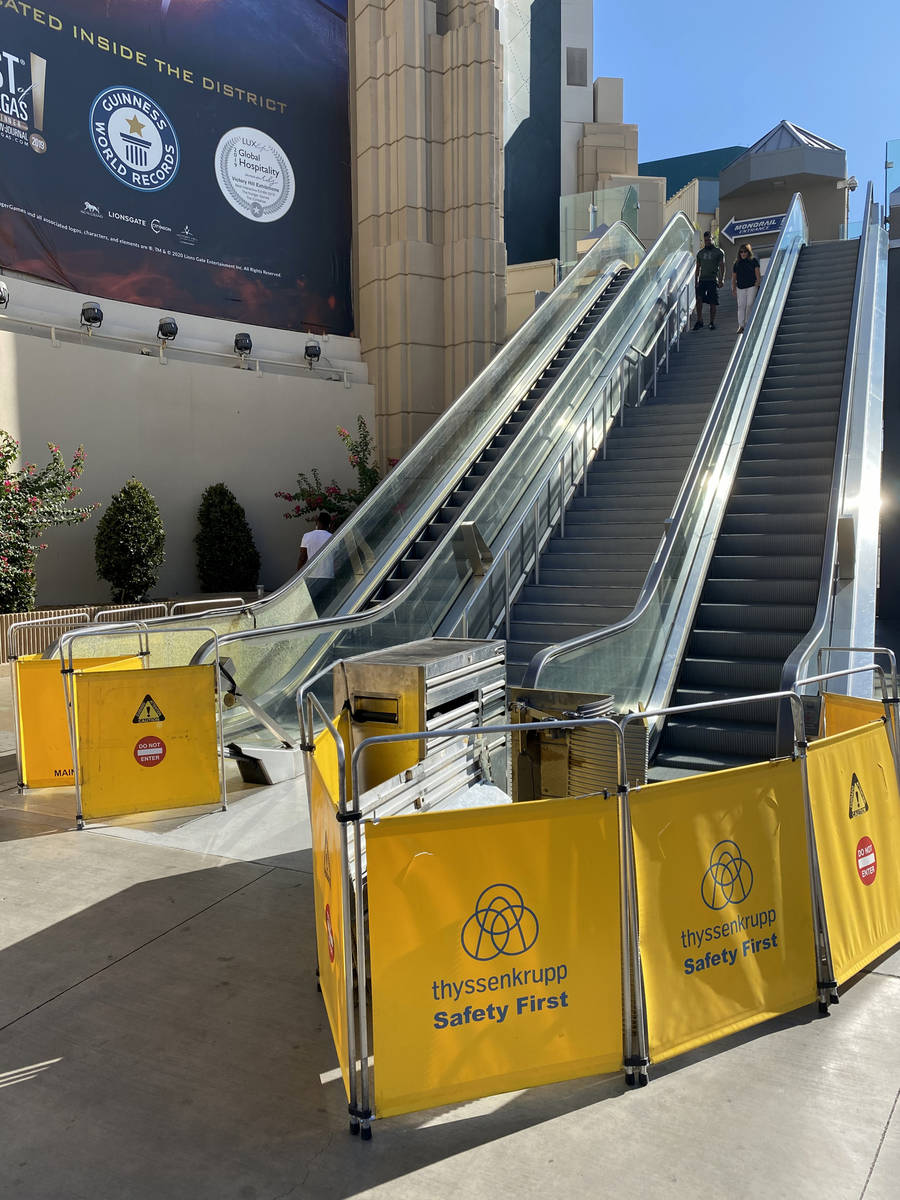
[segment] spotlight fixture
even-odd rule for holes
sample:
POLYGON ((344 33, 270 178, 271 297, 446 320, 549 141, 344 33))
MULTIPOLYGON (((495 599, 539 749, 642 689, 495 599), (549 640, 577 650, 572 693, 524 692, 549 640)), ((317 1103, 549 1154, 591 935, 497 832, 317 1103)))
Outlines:
POLYGON ((102 325, 103 319, 103 311, 97 302, 87 302, 83 304, 81 312, 81 326, 86 327, 89 334, 92 332, 93 328, 98 328, 102 325))
POLYGON ((242 357, 250 354, 252 350, 252 339, 249 333, 245 332, 238 332, 234 338, 234 352, 242 357))
POLYGON ((8 287, 4 281, 0 280, 0 308, 6 308, 9 303, 10 296, 8 287))
POLYGON ((174 318, 170 317, 162 317, 159 322, 157 336, 159 341, 167 343, 174 340, 177 336, 178 332, 178 325, 174 318))
POLYGON ((317 341, 311 340, 305 345, 304 356, 308 363, 310 370, 317 363, 321 356, 321 346, 317 341))

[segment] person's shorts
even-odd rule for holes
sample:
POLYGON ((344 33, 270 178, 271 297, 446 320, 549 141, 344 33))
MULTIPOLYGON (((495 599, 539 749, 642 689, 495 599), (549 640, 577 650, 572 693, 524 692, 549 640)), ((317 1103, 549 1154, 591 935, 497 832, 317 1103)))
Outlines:
POLYGON ((715 280, 699 280, 696 285, 696 295, 698 303, 706 303, 714 306, 718 306, 718 292, 715 280))

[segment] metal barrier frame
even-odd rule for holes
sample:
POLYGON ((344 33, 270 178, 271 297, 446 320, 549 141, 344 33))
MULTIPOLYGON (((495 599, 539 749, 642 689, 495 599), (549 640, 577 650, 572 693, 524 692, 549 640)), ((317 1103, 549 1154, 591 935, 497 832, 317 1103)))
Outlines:
MULTIPOLYGON (((618 777, 618 805, 623 1028, 623 1067, 626 1084, 647 1084, 650 1061, 646 1002, 640 946, 639 912, 627 761, 625 751, 625 730, 631 721, 780 699, 791 707, 793 730, 792 759, 800 763, 819 1012, 824 1015, 839 999, 829 937, 810 795, 803 696, 796 689, 626 714, 616 719, 607 717, 572 720, 535 722, 528 729, 539 730, 608 726, 615 730, 618 777)), ((353 1027, 352 970, 347 968, 348 1047, 360 1046, 357 1059, 350 1049, 351 1131, 369 1139, 372 1119, 368 1033, 366 920, 362 864, 363 824, 378 821, 379 798, 363 807, 359 794, 359 761, 369 746, 408 741, 480 737, 521 732, 520 724, 483 726, 402 733, 367 738, 353 750, 350 763, 351 791, 349 802, 345 793, 345 757, 341 738, 318 699, 308 689, 332 671, 333 664, 305 682, 296 695, 305 756, 313 753, 312 732, 314 709, 321 716, 337 745, 340 774, 339 817, 342 828, 342 864, 344 905, 349 913, 349 850, 345 825, 353 823, 355 856, 354 875, 357 964, 358 1044, 353 1027), (303 719, 303 700, 308 699, 308 726, 303 719)), ((871 672, 885 684, 884 668, 876 664, 797 679, 797 688, 849 674, 871 672)), ((892 726, 890 706, 900 702, 896 697, 883 700, 889 741, 900 788, 900 745, 892 726)), ((349 932, 345 924, 345 967, 349 956, 349 932)))
MULTIPOLYGON (((140 612, 145 614, 146 610, 159 609, 163 610, 160 615, 164 616, 168 614, 168 605, 162 601, 145 604, 137 604, 126 606, 120 608, 112 607, 101 609, 94 615, 92 623, 107 623, 107 618, 110 618, 110 624, 122 623, 117 619, 129 613, 135 613, 140 612)), ((155 619, 146 615, 144 619, 155 619)))
MULTIPOLYGON (((812 678, 817 678, 822 671, 824 662, 827 670, 827 660, 831 653, 865 653, 872 654, 873 658, 880 655, 887 657, 889 661, 893 701, 897 702, 900 697, 900 691, 898 687, 897 660, 894 651, 887 647, 879 646, 844 646, 831 645, 820 647, 817 653, 817 676, 812 678)), ((797 680, 797 686, 802 686, 811 680, 797 680)), ((884 678, 881 685, 884 689, 884 678)))
MULTIPOLYGON (((311 678, 298 693, 298 709, 306 698, 309 704, 308 718, 311 730, 314 705, 339 746, 338 759, 341 773, 338 820, 342 827, 342 863, 344 904, 349 915, 349 850, 345 828, 352 823, 354 842, 354 913, 356 922, 358 1058, 351 1052, 350 1131, 361 1134, 364 1141, 371 1138, 372 1105, 368 1040, 367 954, 365 902, 362 862, 363 823, 377 821, 378 800, 364 808, 359 803, 359 759, 370 746, 388 743, 508 734, 522 731, 519 724, 477 726, 376 736, 363 740, 353 751, 351 758, 351 794, 349 808, 344 793, 344 756, 340 736, 313 693, 300 695, 316 681, 311 678)), ((620 896, 623 979, 623 1020, 624 1026, 623 1055, 626 1060, 632 1057, 631 1005, 632 987, 631 973, 637 949, 631 938, 631 931, 635 926, 632 910, 636 899, 627 882, 634 877, 622 870, 622 805, 619 809, 620 896)), ((528 725, 529 731, 606 726, 615 732, 618 772, 624 771, 625 752, 623 732, 619 724, 610 717, 577 720, 536 722, 528 725)), ((347 971, 348 1014, 353 1022, 352 971, 347 971)), ((314 746, 308 742, 303 747, 307 755, 314 753, 314 746)), ((348 1045, 355 1046, 357 1042, 351 1030, 348 1045)), ((345 938, 349 938, 349 925, 345 923, 345 938)), ((331 672, 330 667, 315 678, 331 672)))
MULTIPOLYGON (((94 635, 96 630, 90 628, 66 632, 59 640, 59 654, 61 665, 73 762, 76 803, 76 826, 79 831, 85 828, 83 812, 80 766, 78 756, 75 717, 73 675, 73 646, 78 639, 94 635)), ((219 675, 219 656, 218 635, 211 626, 190 626, 181 631, 211 633, 214 646, 215 684, 217 717, 220 799, 221 811, 227 811, 227 795, 225 771, 225 757, 221 679, 219 675)), ((140 645, 146 638, 147 644, 146 656, 149 656, 149 635, 165 633, 162 629, 148 630, 139 623, 129 626, 115 627, 108 631, 108 636, 134 636, 137 632, 140 645)))
MULTIPOLYGON (((888 739, 891 750, 898 785, 900 789, 900 744, 895 723, 892 717, 892 705, 896 713, 896 707, 900 702, 896 696, 892 698, 887 698, 885 672, 877 663, 872 665, 845 669, 812 676, 797 680, 795 685, 798 689, 803 686, 819 683, 835 678, 842 678, 870 672, 876 677, 880 679, 882 690, 883 719, 886 725, 888 739)), ((818 690, 819 695, 823 695, 821 685, 818 690)), ((827 737, 827 729, 822 734, 827 737)))
MULTIPOLYGON (((800 761, 800 767, 807 837, 807 853, 810 881, 814 933, 816 944, 817 984, 820 1012, 826 1012, 829 1004, 838 1002, 837 989, 828 934, 821 879, 809 791, 806 734, 802 699, 795 691, 760 694, 629 714, 622 718, 622 731, 631 721, 749 704, 763 700, 781 700, 790 705, 793 721, 793 748, 791 757, 800 761)), ((643 991, 643 973, 641 967, 640 986, 643 991)), ((627 778, 621 782, 627 790, 627 778)))
POLYGON ((87 614, 73 613, 61 616, 46 618, 34 618, 14 623, 9 627, 7 641, 7 658, 10 665, 11 695, 14 723, 15 749, 17 773, 17 794, 23 794, 27 789, 24 781, 23 758, 23 749, 21 737, 17 667, 19 657, 17 643, 19 630, 37 625, 48 625, 83 624, 88 620, 87 614))

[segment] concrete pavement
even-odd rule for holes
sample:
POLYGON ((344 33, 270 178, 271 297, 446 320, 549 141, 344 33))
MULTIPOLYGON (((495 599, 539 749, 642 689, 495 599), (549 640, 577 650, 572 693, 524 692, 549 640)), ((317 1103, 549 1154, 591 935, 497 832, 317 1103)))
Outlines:
POLYGON ((827 1019, 808 1010, 651 1070, 651 1086, 631 1093, 617 1077, 555 1085, 375 1123, 371 1144, 346 1133, 346 1109, 326 1020, 313 975, 313 899, 303 788, 292 784, 234 798, 228 813, 174 814, 75 832, 71 794, 65 790, 17 796, 12 763, 6 758, 0 780, 0 1192, 11 1200, 276 1200, 281 1198, 546 1196, 765 1197, 895 1200, 900 1176, 900 951, 862 975, 827 1019))

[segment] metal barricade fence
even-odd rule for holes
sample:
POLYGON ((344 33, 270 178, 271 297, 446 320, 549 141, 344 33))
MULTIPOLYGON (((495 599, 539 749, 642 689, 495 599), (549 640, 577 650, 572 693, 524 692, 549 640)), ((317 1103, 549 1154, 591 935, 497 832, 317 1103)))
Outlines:
MULTIPOLYGON (((608 725, 616 741, 619 780, 616 808, 618 830, 619 944, 621 949, 622 1065, 627 1083, 646 1083, 653 1050, 648 1029, 648 1011, 641 943, 641 911, 632 798, 666 797, 667 783, 631 789, 624 751, 624 731, 630 721, 756 703, 762 700, 781 700, 791 707, 794 738, 791 758, 723 772, 722 787, 739 778, 740 772, 769 771, 790 783, 784 800, 793 815, 792 867, 798 854, 807 856, 806 884, 793 873, 792 887, 799 888, 810 916, 808 950, 801 944, 789 947, 795 975, 804 976, 804 954, 809 953, 809 976, 782 1011, 794 1010, 808 993, 823 1014, 838 997, 810 788, 808 744, 802 697, 794 691, 769 693, 611 718, 539 723, 528 728, 562 729, 593 725, 608 725)), ((368 856, 364 849, 366 831, 394 818, 379 814, 380 797, 359 796, 360 761, 370 747, 391 742, 494 737, 521 731, 519 725, 498 725, 387 735, 365 739, 349 755, 340 729, 309 690, 317 680, 311 678, 296 694, 309 787, 316 750, 324 736, 333 745, 337 763, 337 796, 332 798, 336 833, 341 845, 341 884, 345 914, 353 913, 356 937, 352 941, 348 920, 343 925, 343 1002, 347 1027, 344 1036, 349 1056, 347 1082, 351 1130, 370 1137, 373 1112, 372 1069, 378 1079, 378 1048, 370 1071, 368 1029, 368 856), (318 740, 312 737, 315 721, 324 729, 318 740), (354 997, 354 950, 356 976, 354 997)), ((760 1010, 747 1006, 709 1030, 691 1031, 694 1045, 724 1037, 723 1029, 743 1028, 776 1013, 763 1006, 760 1010)), ((883 694, 887 692, 883 668, 875 665, 842 672, 828 672, 798 682, 799 688, 867 670, 880 681, 883 694)), ((898 747, 887 699, 883 706, 888 750, 895 768, 891 794, 898 797, 898 747)), ((477 822, 474 814, 446 813, 415 807, 406 819, 426 826, 430 815, 446 825, 449 817, 466 816, 477 822)), ((757 945, 778 944, 782 959, 785 952, 776 935, 745 940, 744 955, 757 953, 757 945)), ((483 1081, 453 1093, 458 1099, 487 1094, 483 1081)), ((875 726, 843 734, 851 753, 857 738, 875 726)), ((372 973, 372 1003, 377 1005, 379 981, 372 973)), ((719 786, 714 774, 702 776, 708 788, 719 786)), ((389 1111, 411 1111, 409 1098, 389 1111)), ((684 1052, 682 1044, 662 1055, 684 1052)), ((436 1098, 418 1108, 447 1101, 436 1098)), ((563 799, 546 801, 550 805, 567 803, 563 799)), ((900 808, 890 818, 900 823, 900 808)), ((536 810, 534 804, 513 807, 536 810)), ((417 919, 428 919, 417 908, 417 919)), ((791 928, 803 930, 803 921, 791 928)), ((895 936, 900 941, 900 921, 895 936)))

